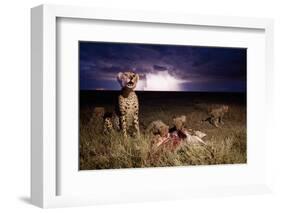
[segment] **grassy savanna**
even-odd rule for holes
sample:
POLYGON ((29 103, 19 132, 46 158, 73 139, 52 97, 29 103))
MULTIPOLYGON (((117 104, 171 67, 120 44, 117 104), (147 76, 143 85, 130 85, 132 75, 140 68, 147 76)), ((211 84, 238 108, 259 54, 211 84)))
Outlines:
POLYGON ((172 166, 203 165, 246 163, 247 159, 246 150, 246 106, 245 95, 241 94, 224 94, 198 93, 194 94, 188 93, 156 93, 138 93, 140 104, 140 124, 141 136, 139 139, 133 138, 124 139, 121 133, 115 132, 110 135, 106 135, 102 134, 102 119, 94 116, 93 109, 97 106, 105 107, 108 112, 114 109, 114 100, 117 94, 114 92, 108 92, 100 91, 98 92, 80 93, 80 170, 105 169, 130 168, 159 167, 172 166), (186 114, 187 120, 186 126, 188 129, 199 130, 207 134, 204 140, 205 144, 197 143, 185 143, 176 151, 162 147, 156 149, 152 148, 150 136, 144 134, 145 130, 150 123, 155 120, 160 120, 172 127, 172 117, 186 114), (229 104, 229 111, 224 118, 224 124, 221 128, 217 128, 207 122, 202 122, 207 116, 207 111, 208 107, 219 104, 229 104))

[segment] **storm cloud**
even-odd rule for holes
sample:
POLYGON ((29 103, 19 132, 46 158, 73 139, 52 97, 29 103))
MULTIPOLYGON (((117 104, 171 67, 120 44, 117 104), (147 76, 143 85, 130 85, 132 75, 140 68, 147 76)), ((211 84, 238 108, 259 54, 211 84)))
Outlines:
MULTIPOLYGON (((98 89, 119 90, 120 88, 116 80, 117 73, 119 72, 131 70, 136 72, 140 75, 143 87, 138 87, 139 90, 150 90, 147 86, 147 81, 149 77, 153 77, 155 84, 162 83, 157 81, 157 76, 162 77, 162 82, 168 84, 173 81, 179 83, 175 90, 184 91, 203 91, 242 92, 246 91, 247 50, 244 48, 203 47, 193 46, 167 45, 143 44, 115 43, 105 42, 79 42, 79 66, 80 90, 94 90, 98 89)), ((163 90, 169 90, 173 87, 163 87, 163 90)))

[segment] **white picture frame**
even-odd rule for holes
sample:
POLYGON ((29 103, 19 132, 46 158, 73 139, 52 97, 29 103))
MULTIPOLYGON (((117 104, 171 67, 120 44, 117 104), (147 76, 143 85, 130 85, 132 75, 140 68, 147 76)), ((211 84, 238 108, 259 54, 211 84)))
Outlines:
MULTIPOLYGON (((136 202, 148 200, 180 199, 190 197, 222 195, 246 194, 270 192, 271 188, 270 139, 273 129, 271 125, 273 101, 271 93, 273 86, 273 21, 269 19, 246 18, 236 17, 223 17, 166 13, 158 13, 143 11, 130 11, 64 6, 42 5, 31 9, 31 24, 32 28, 31 32, 32 80, 32 115, 31 122, 32 126, 31 157, 31 200, 33 204, 44 208, 51 207, 55 207, 98 204, 103 203, 130 202, 136 202), (123 22, 146 23, 152 23, 156 25, 181 26, 195 26, 217 28, 223 28, 230 31, 236 29, 250 29, 263 31, 264 35, 264 64, 265 66, 262 72, 266 78, 260 80, 264 81, 265 87, 260 90, 264 95, 266 102, 262 110, 266 110, 267 114, 262 118, 266 124, 266 129, 264 138, 266 138, 266 159, 264 167, 258 171, 264 173, 264 178, 253 184, 247 182, 233 185, 226 184, 222 184, 218 186, 200 187, 199 184, 194 183, 194 188, 184 186, 180 188, 176 186, 170 186, 165 190, 156 189, 148 194, 142 193, 137 190, 135 194, 131 191, 124 191, 122 196, 115 192, 109 192, 105 193, 98 190, 92 195, 58 195, 58 175, 61 169, 58 165, 59 154, 57 150, 57 109, 58 99, 57 90, 59 82, 57 78, 57 22, 59 18, 69 19, 98 20, 118 21, 119 25, 123 22)), ((156 176, 175 172, 175 170, 168 168, 162 168, 156 176)), ((103 173, 103 177, 108 178, 115 174, 111 171, 107 173, 103 173)), ((133 170, 118 171, 127 174, 134 172, 133 170)), ((142 174, 149 175, 151 171, 157 169, 149 169, 149 172, 146 171, 142 174)), ((179 172, 184 172, 186 168, 181 168, 179 172)), ((200 176, 200 172, 193 177, 200 176)), ((207 168, 201 168, 207 171, 207 168)))

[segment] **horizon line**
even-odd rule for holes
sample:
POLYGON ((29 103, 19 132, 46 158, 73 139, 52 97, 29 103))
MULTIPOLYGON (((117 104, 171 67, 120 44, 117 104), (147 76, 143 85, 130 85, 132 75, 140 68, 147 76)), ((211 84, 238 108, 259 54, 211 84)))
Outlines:
MULTIPOLYGON (((191 91, 180 91, 182 90, 176 91, 160 90, 133 90, 136 92, 207 92, 211 93, 213 92, 230 93, 247 93, 246 89, 245 91, 209 91, 205 90, 191 91)), ((122 91, 120 90, 105 90, 89 89, 80 89, 80 91, 100 91, 109 92, 113 92, 122 91)))

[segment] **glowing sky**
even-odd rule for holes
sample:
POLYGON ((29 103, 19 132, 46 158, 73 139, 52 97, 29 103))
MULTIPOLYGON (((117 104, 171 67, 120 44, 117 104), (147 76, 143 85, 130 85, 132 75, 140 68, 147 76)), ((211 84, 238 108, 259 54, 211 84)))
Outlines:
POLYGON ((114 43, 98 42, 79 42, 79 66, 80 90, 119 90, 120 87, 116 79, 117 73, 123 71, 132 70, 136 72, 141 76, 136 90, 163 91, 204 91, 213 92, 217 91, 226 92, 246 92, 246 57, 247 53, 246 49, 238 48, 197 47, 193 46, 160 45, 142 44, 114 43))

